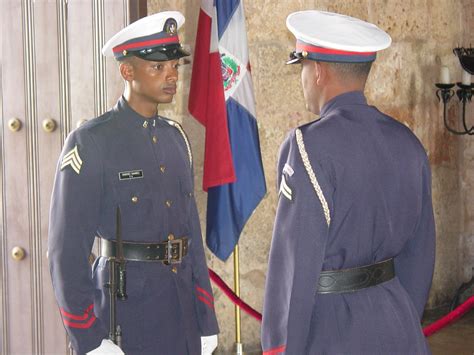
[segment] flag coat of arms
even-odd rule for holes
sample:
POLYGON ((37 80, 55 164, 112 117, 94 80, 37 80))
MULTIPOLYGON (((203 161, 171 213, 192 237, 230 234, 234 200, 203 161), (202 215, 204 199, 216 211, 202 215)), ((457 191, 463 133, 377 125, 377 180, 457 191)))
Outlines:
POLYGON ((248 56, 247 38, 243 5, 242 0, 203 0, 200 10, 189 101, 189 112, 206 127, 206 133, 203 187, 208 193, 206 240, 208 246, 213 253, 224 261, 230 256, 249 217, 266 193, 265 181, 261 158, 252 81, 248 56))

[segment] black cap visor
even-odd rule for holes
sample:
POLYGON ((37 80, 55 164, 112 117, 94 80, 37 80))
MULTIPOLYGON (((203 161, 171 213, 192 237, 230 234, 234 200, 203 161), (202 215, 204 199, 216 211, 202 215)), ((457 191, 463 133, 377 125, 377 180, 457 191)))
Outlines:
POLYGON ((190 55, 190 53, 183 49, 180 44, 169 44, 167 45, 163 45, 151 48, 144 49, 139 51, 130 51, 129 53, 142 59, 150 61, 166 61, 179 59, 190 55))

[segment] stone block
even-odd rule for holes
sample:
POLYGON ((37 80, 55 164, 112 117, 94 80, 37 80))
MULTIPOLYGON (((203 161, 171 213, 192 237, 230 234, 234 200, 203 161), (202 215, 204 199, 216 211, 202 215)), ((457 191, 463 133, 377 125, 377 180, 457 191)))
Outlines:
POLYGON ((427 0, 411 0, 407 1, 401 0, 372 0, 367 2, 369 16, 368 21, 373 23, 390 34, 394 41, 399 41, 411 39, 421 39, 426 38, 430 35, 429 26, 429 19, 426 15, 429 7, 427 0))
POLYGON ((264 43, 269 41, 281 43, 288 39, 293 37, 286 27, 286 18, 290 13, 307 9, 314 9, 314 3, 317 1, 303 1, 305 0, 285 1, 258 0, 260 1, 246 1, 245 6, 247 25, 248 36, 249 42, 256 43, 264 43))

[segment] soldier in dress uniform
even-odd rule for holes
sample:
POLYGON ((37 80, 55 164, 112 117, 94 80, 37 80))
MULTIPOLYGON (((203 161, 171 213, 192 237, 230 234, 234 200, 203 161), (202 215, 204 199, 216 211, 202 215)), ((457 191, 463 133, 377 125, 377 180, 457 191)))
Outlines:
POLYGON ((368 104, 363 92, 369 71, 377 51, 390 47, 391 37, 375 25, 353 18, 333 13, 314 11, 291 13, 287 19, 287 26, 296 38, 296 51, 291 53, 289 63, 301 63, 301 77, 304 95, 309 111, 320 115, 319 119, 297 128, 290 133, 281 147, 278 164, 279 200, 270 254, 263 313, 262 340, 264 354, 430 354, 420 325, 420 321, 432 281, 435 253, 435 232, 432 205, 430 168, 426 153, 419 141, 407 127, 368 104))
POLYGON ((180 45, 177 31, 185 19, 180 12, 170 11, 152 15, 133 23, 113 36, 103 48, 103 54, 117 59, 125 87, 124 93, 113 109, 79 127, 68 136, 59 160, 52 198, 48 247, 50 269, 55 293, 65 327, 70 337, 74 349, 81 355, 94 349, 94 354, 106 352, 112 347, 114 354, 120 350, 107 339, 109 332, 109 291, 104 286, 108 281, 108 259, 115 256, 117 228, 121 231, 127 278, 126 291, 128 297, 125 301, 117 300, 117 322, 122 328, 122 350, 128 354, 210 354, 217 345, 218 328, 214 307, 214 302, 202 243, 199 218, 193 193, 194 188, 191 149, 186 135, 178 123, 158 115, 157 104, 171 102, 176 92, 179 58, 189 55, 180 45), (96 236, 101 246, 101 253, 91 268, 88 259, 96 236), (117 227, 117 208, 120 208, 121 221, 117 227))

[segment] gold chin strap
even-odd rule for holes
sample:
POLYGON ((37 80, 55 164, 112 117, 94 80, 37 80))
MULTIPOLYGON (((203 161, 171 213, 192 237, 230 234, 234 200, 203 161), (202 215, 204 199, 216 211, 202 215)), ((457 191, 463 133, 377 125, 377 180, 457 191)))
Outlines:
POLYGON ((328 227, 329 227, 331 220, 330 213, 328 205, 321 188, 319 184, 308 157, 305 147, 303 138, 302 133, 300 129, 296 129, 296 138, 298 149, 300 154, 307 173, 316 194, 319 199, 323 209, 325 217, 328 227))

